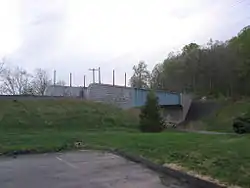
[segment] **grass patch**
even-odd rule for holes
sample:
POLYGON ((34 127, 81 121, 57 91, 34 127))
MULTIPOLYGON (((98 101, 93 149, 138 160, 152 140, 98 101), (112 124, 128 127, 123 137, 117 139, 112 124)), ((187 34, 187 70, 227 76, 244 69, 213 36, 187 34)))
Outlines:
POLYGON ((141 155, 150 159, 160 164, 169 163, 173 163, 204 175, 208 175, 221 181, 230 184, 235 184, 244 187, 250 187, 250 153, 249 146, 250 136, 218 135, 207 135, 191 133, 166 132, 154 134, 150 133, 139 133, 137 124, 138 120, 130 114, 111 106, 96 103, 75 101, 66 101, 57 100, 53 101, 21 101, 17 102, 9 101, 0 101, 0 153, 9 153, 16 151, 24 150, 34 152, 45 152, 75 149, 75 141, 81 141, 86 148, 118 148, 130 153, 141 155))
POLYGON ((245 101, 231 102, 229 103, 222 108, 216 112, 210 117, 209 118, 205 118, 204 121, 207 125, 207 129, 209 130, 224 131, 229 132, 233 132, 232 126, 234 118, 246 112, 250 112, 250 102, 247 100, 243 100, 245 101))
POLYGON ((119 130, 137 131, 138 117, 134 116, 131 114, 115 107, 99 103, 95 103, 86 101, 74 100, 22 100, 18 101, 6 100, 0 100, 0 131, 17 131, 34 132, 47 130, 68 131, 93 131, 119 130))
POLYGON ((217 110, 213 112, 209 115, 205 116, 198 120, 193 122, 190 122, 186 127, 194 130, 206 130, 210 131, 227 132, 232 133, 233 131, 232 125, 233 123, 233 119, 241 114, 246 112, 250 113, 250 101, 245 99, 245 100, 236 102, 228 101, 223 103, 222 107, 217 110))
POLYGON ((130 153, 141 155, 150 159, 160 164, 169 163, 174 163, 203 175, 208 175, 221 181, 242 186, 245 187, 250 187, 250 155, 249 144, 250 136, 209 135, 203 135, 192 133, 183 133, 167 132, 155 134, 151 133, 145 133, 107 132, 68 132, 45 131, 38 133, 14 134, 0 134, 0 152, 5 153, 11 152, 17 150, 26 150, 38 152, 44 152, 64 150, 75 148, 73 143, 76 141, 82 141, 84 147, 97 149, 104 148, 118 148, 130 153))

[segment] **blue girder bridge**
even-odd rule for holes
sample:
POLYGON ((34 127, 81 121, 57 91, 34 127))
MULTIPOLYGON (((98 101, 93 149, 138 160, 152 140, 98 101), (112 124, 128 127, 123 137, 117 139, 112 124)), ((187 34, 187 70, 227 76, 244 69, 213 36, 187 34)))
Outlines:
MULTIPOLYGON (((181 94, 179 93, 175 93, 163 91, 156 91, 155 93, 159 100, 159 105, 164 106, 177 106, 182 105, 181 96, 181 94)), ((134 88, 133 95, 133 103, 135 107, 139 107, 144 105, 146 101, 147 95, 149 91, 150 90, 144 89, 140 89, 134 88)))

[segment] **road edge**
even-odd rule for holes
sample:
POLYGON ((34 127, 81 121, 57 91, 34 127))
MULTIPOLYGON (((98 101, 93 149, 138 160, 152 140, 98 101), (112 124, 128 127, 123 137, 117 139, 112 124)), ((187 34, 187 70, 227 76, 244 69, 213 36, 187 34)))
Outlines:
POLYGON ((154 171, 170 176, 188 184, 190 186, 194 188, 226 188, 226 186, 219 185, 213 182, 212 182, 198 178, 184 172, 179 171, 171 168, 160 165, 153 162, 140 156, 135 155, 133 154, 129 154, 121 150, 117 149, 113 149, 113 150, 108 151, 114 154, 122 157, 127 159, 128 160, 141 164, 154 171))

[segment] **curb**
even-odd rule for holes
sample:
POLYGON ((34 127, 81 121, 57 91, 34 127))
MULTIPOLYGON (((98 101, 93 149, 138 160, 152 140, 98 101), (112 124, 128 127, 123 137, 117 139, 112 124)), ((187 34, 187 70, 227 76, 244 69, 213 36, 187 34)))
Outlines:
POLYGON ((192 176, 186 173, 169 168, 152 162, 142 157, 130 154, 127 153, 120 150, 115 149, 110 151, 112 153, 120 156, 134 162, 139 163, 147 167, 152 170, 156 171, 156 172, 164 174, 172 177, 188 184, 190 187, 195 188, 226 188, 226 186, 219 185, 215 183, 205 180, 192 176))

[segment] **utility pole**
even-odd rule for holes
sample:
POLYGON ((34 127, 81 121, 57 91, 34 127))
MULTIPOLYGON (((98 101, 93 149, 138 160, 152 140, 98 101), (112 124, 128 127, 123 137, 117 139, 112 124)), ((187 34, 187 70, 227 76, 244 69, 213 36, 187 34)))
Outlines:
POLYGON ((69 78, 69 84, 71 88, 72 86, 72 73, 70 73, 69 78))
POLYGON ((99 76, 99 84, 101 84, 101 71, 99 66, 98 70, 99 76))
POLYGON ((54 81, 54 87, 56 84, 56 70, 54 70, 54 79, 53 77, 54 81))
POLYGON ((86 86, 86 75, 84 75, 84 89, 86 86))
POLYGON ((126 71, 124 77, 125 75, 125 88, 126 86, 126 71))
POLYGON ((95 83, 95 71, 98 71, 100 69, 91 68, 93 69, 89 69, 89 71, 92 71, 93 75, 93 83, 95 83))
POLYGON ((115 70, 113 70, 113 87, 115 84, 115 70))

